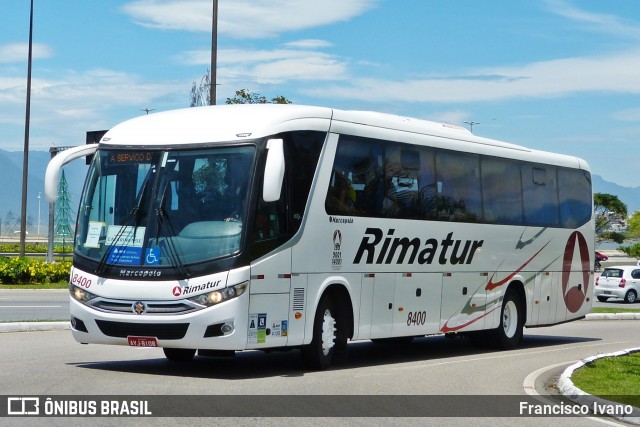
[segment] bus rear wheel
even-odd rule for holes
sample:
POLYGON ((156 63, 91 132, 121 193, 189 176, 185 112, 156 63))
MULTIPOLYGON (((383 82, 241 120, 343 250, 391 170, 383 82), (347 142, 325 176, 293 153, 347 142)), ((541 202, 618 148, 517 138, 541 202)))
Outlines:
POLYGON ((501 309, 500 324, 495 330, 491 331, 492 342, 496 348, 507 350, 515 348, 521 341, 523 334, 524 314, 520 298, 517 293, 512 290, 508 290, 505 295, 501 309))
POLYGON ((338 308, 329 295, 324 295, 320 301, 314 318, 312 342, 302 347, 302 357, 305 367, 315 370, 323 370, 328 368, 333 362, 342 361, 346 357, 347 343, 343 321, 341 320, 338 308))
POLYGON ((196 351, 195 349, 170 348, 169 348, 163 348, 163 351, 167 359, 173 362, 187 362, 193 359, 196 351))

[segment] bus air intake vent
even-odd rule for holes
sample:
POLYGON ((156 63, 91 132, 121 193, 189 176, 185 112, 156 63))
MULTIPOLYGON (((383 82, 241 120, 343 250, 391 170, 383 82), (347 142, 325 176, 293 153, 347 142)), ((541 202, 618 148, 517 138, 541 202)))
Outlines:
POLYGON ((110 337, 125 338, 128 336, 140 336, 155 337, 161 340, 175 340, 184 338, 189 327, 189 323, 167 323, 149 324, 95 320, 102 333, 110 337))
POLYGON ((295 311, 303 311, 304 309, 305 296, 304 293, 305 292, 304 288, 294 288, 293 300, 293 304, 292 309, 295 311))

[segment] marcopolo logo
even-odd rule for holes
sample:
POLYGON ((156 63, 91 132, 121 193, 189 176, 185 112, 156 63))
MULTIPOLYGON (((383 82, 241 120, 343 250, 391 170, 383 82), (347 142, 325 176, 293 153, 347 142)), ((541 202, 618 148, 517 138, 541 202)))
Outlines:
POLYGON ((580 232, 574 231, 570 236, 567 242, 563 258, 562 275, 562 290, 565 304, 568 310, 573 313, 577 312, 582 306, 585 301, 588 289, 590 275, 590 271, 592 266, 588 246, 586 240, 580 232), (574 256, 577 252, 580 259, 581 283, 573 283, 572 276, 572 268, 574 256))

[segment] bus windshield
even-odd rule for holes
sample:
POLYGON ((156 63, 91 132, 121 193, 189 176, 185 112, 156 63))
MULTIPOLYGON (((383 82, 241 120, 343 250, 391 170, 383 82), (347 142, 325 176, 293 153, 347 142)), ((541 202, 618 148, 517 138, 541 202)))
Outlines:
POLYGON ((255 146, 228 146, 222 148, 160 150, 138 150, 102 149, 97 152, 91 165, 80 205, 75 253, 99 262, 98 270, 108 265, 129 266, 181 267, 233 255, 241 250, 241 236, 246 215, 248 192, 255 153, 255 146))

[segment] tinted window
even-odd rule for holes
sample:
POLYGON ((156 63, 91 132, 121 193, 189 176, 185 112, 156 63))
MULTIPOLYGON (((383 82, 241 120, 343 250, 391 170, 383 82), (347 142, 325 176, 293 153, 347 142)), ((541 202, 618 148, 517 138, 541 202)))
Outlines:
POLYGON ((592 216, 591 185, 589 172, 545 165, 387 141, 348 136, 340 136, 331 179, 325 203, 327 213, 335 215, 360 216, 504 224, 575 228, 588 222, 592 216))
POLYGON ((521 169, 522 176, 524 219, 525 223, 532 225, 547 226, 559 226, 558 192, 555 167, 530 164, 523 164, 521 169))
POLYGON ((481 162, 483 197, 483 211, 485 221, 491 223, 518 224, 522 224, 522 198, 520 166, 518 162, 494 158, 484 158, 481 162))
POLYGON ((558 171, 560 214, 561 223, 565 226, 572 227, 585 223, 590 219, 592 210, 591 193, 591 181, 590 176, 587 172, 579 170, 559 169, 558 171))

